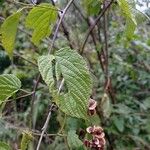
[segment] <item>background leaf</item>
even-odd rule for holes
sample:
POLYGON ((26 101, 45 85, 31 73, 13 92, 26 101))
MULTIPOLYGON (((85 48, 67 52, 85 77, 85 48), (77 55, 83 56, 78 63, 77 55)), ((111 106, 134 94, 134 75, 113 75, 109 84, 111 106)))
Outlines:
POLYGON ((126 37, 130 40, 132 38, 137 25, 137 24, 134 13, 133 14, 133 9, 131 5, 127 0, 117 0, 118 3, 121 10, 122 10, 124 17, 125 15, 126 21, 126 26, 125 33, 126 37))
POLYGON ((28 131, 24 131, 26 132, 23 132, 21 143, 21 150, 26 150, 28 147, 29 142, 30 143, 33 138, 31 133, 28 131))
POLYGON ((0 102, 1 102, 7 99, 20 89, 21 85, 21 83, 19 79, 15 76, 11 74, 3 74, 5 75, 0 75, 0 102))
POLYGON ((82 2, 85 8, 88 15, 97 15, 98 14, 100 10, 101 0, 96 1, 98 0, 83 0, 83 2, 82 2))
POLYGON ((119 131, 119 132, 123 132, 124 128, 124 122, 123 118, 119 118, 115 117, 113 121, 116 127, 119 131))
POLYGON ((15 13, 7 18, 6 19, 3 23, 1 27, 2 37, 2 44, 4 48, 10 57, 12 57, 13 52, 15 43, 15 39, 17 30, 17 28, 21 14, 21 12, 16 12, 18 13, 15 13))
POLYGON ((57 12, 56 8, 52 5, 48 4, 44 4, 44 3, 38 6, 33 8, 29 13, 26 19, 26 25, 27 27, 32 29, 34 30, 32 36, 32 42, 37 45, 39 44, 40 40, 50 35, 51 31, 53 27, 53 25, 56 21, 57 17, 57 12))
POLYGON ((111 107, 111 103, 109 98, 107 94, 105 92, 104 94, 101 101, 101 107, 103 114, 104 117, 109 118, 111 114, 112 108, 111 107))
POLYGON ((77 135, 75 130, 71 130, 68 132, 67 139, 68 143, 70 148, 77 148, 82 146, 83 144, 81 140, 79 139, 78 135, 77 135))
POLYGON ((0 142, 0 150, 11 150, 9 146, 10 145, 8 145, 5 143, 4 142, 0 142))

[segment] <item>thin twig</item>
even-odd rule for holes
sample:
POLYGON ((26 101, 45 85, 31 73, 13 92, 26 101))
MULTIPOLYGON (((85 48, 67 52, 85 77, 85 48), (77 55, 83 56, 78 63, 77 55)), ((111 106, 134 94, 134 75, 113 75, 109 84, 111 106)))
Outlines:
POLYGON ((112 5, 113 1, 113 0, 105 7, 104 8, 96 19, 94 23, 94 24, 91 25, 86 36, 80 51, 80 54, 83 54, 84 48, 88 39, 90 35, 90 34, 95 27, 98 22, 103 16, 109 7, 112 5))
MULTIPOLYGON (((105 61, 105 75, 108 80, 108 42, 107 29, 107 15, 105 12, 103 19, 104 17, 104 22, 103 20, 104 24, 104 41, 105 45, 104 49, 105 61)), ((104 8, 105 6, 105 1, 104 3, 104 8)))
MULTIPOLYGON (((64 20, 63 22, 63 19, 61 23, 64 34, 64 35, 68 41, 69 43, 70 48, 73 49, 73 45, 71 41, 69 32, 68 31, 66 26, 65 25, 64 20)), ((54 0, 51 0, 52 3, 55 7, 55 3, 54 0)), ((60 20, 61 17, 61 14, 59 12, 58 16, 60 20)))
MULTIPOLYGON (((33 94, 33 92, 31 92, 31 93, 20 96, 16 98, 15 99, 16 100, 27 97, 33 94)), ((8 99, 10 100, 6 100, 2 102, 1 103, 13 101, 14 99, 8 99)))
POLYGON ((37 67, 37 64, 36 64, 29 60, 25 58, 16 52, 13 53, 16 55, 16 56, 21 58, 27 62, 37 67))
MULTIPOLYGON (((44 134, 45 133, 50 119, 52 110, 54 106, 54 104, 52 104, 49 110, 49 112, 46 120, 42 129, 42 132, 40 138, 38 142, 38 145, 36 150, 39 150, 41 144, 44 134)), ((62 88, 64 83, 64 79, 63 79, 60 84, 59 88, 58 93, 59 94, 62 88)))
POLYGON ((49 112, 43 127, 42 130, 42 134, 41 132, 40 138, 38 142, 38 144, 36 150, 39 150, 41 144, 44 134, 45 133, 48 126, 48 125, 51 115, 52 110, 54 106, 54 104, 52 104, 49 110, 49 112))
MULTIPOLYGON (((46 134, 42 135, 45 137, 46 136, 52 137, 50 136, 59 136, 64 137, 68 136, 64 134, 60 134, 56 133, 58 134, 46 134)), ((33 135, 37 136, 41 136, 41 133, 32 132, 33 135)))
POLYGON ((32 129, 33 127, 33 115, 34 109, 34 105, 36 94, 36 90, 37 90, 40 79, 41 75, 39 74, 36 80, 35 84, 33 88, 33 92, 31 100, 31 106, 30 119, 30 125, 32 129))
MULTIPOLYGON (((6 125, 4 126, 7 128, 8 128, 17 130, 21 132, 27 131, 31 132, 33 136, 41 136, 41 132, 39 130, 31 129, 24 127, 17 126, 13 124, 6 122, 4 119, 7 119, 7 117, 3 117, 3 122, 4 120, 6 125)), ((65 137, 68 135, 58 133, 54 134, 47 134, 47 133, 43 135, 44 137, 47 136, 51 137, 52 136, 58 136, 65 137)))
POLYGON ((74 0, 70 0, 63 11, 63 12, 60 18, 55 31, 54 34, 51 46, 48 53, 49 55, 50 53, 53 54, 54 52, 53 48, 54 44, 55 41, 59 30, 59 28, 66 13, 70 6, 74 0))

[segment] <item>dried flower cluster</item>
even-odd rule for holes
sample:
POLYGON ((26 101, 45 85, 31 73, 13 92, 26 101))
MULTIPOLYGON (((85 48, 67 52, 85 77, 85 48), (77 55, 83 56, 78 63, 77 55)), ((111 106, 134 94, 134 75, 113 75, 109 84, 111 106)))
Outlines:
POLYGON ((96 113, 96 109, 97 103, 95 100, 91 99, 89 101, 88 111, 88 115, 92 116, 93 115, 96 113))
POLYGON ((102 128, 98 126, 95 126, 91 127, 91 126, 87 128, 86 131, 90 134, 91 134, 93 138, 91 139, 93 140, 87 140, 87 138, 84 142, 85 146, 91 148, 95 149, 96 150, 104 150, 104 145, 105 147, 106 142, 104 137, 105 135, 102 128))

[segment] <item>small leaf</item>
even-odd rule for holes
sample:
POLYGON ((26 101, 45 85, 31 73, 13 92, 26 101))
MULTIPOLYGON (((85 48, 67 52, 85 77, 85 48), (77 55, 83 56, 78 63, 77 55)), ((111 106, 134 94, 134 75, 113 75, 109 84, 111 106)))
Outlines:
POLYGON ((81 140, 79 139, 78 135, 77 135, 75 130, 71 130, 68 132, 67 139, 68 143, 70 148, 77 148, 82 146, 83 144, 81 140))
POLYGON ((24 131, 22 136, 21 145, 21 150, 27 150, 28 145, 33 138, 32 134, 28 131, 24 131))
POLYGON ((57 16, 57 11, 55 7, 53 5, 44 3, 34 7, 29 13, 26 19, 26 26, 29 28, 33 29, 32 42, 36 45, 38 45, 41 39, 42 39, 50 35, 52 29, 55 22, 56 22, 57 16))
POLYGON ((5 143, 0 141, 0 150, 11 150, 11 149, 9 145, 5 143))
POLYGON ((0 75, 0 102, 2 102, 9 98, 11 96, 20 89, 21 85, 21 83, 19 79, 15 76, 11 74, 3 74, 5 75, 0 75))
POLYGON ((111 113, 111 105, 110 100, 107 94, 105 92, 104 95, 102 98, 101 103, 101 107, 103 114, 104 117, 109 118, 109 117, 111 113))
POLYGON ((17 31, 17 28, 21 14, 21 12, 16 12, 18 13, 15 13, 7 18, 6 19, 3 23, 1 27, 2 39, 2 44, 7 53, 8 53, 9 57, 12 57, 14 48, 16 35, 17 31))

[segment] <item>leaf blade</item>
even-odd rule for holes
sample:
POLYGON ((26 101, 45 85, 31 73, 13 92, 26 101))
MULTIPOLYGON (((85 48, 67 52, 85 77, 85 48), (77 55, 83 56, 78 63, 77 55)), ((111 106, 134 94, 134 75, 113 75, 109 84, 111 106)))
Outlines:
POLYGON ((7 18, 6 19, 3 23, 1 27, 2 39, 2 44, 7 53, 8 53, 9 57, 12 57, 13 53, 13 51, 15 44, 15 40, 17 31, 17 27, 19 23, 19 20, 21 16, 21 12, 16 12, 18 13, 15 13, 7 18))
POLYGON ((54 6, 49 4, 43 3, 38 6, 33 8, 29 13, 26 19, 26 27, 29 28, 33 29, 34 30, 33 32, 32 39, 31 39, 34 44, 37 45, 39 44, 40 40, 50 35, 51 33, 51 31, 53 27, 53 22, 54 24, 57 18, 57 13, 54 6))
POLYGON ((19 90, 21 86, 21 83, 19 79, 15 76, 11 74, 3 74, 5 75, 0 75, 0 102, 2 102, 9 98, 11 96, 19 90))
POLYGON ((77 135, 75 130, 71 130, 68 132, 67 139, 68 143, 70 148, 77 148, 82 146, 83 144, 81 140, 79 139, 78 135, 77 135))

